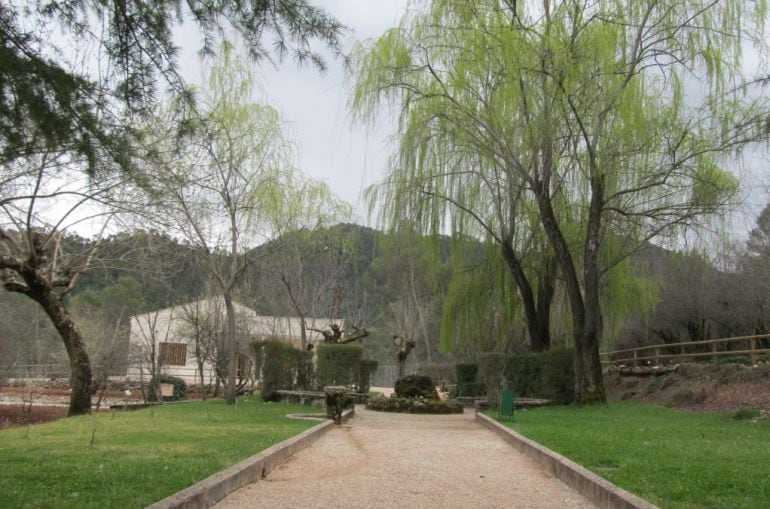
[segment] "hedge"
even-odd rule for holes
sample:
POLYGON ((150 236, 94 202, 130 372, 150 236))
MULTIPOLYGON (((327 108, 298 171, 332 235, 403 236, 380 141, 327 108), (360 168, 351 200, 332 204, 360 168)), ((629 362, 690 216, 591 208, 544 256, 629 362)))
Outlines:
POLYGON ((317 356, 317 366, 316 375, 318 388, 321 389, 326 386, 347 386, 356 385, 359 377, 359 370, 362 354, 362 347, 358 345, 326 344, 320 344, 316 346, 317 356))
POLYGON ((487 400, 491 406, 496 407, 499 399, 500 387, 504 376, 506 361, 506 355, 502 353, 484 353, 479 356, 479 366, 480 380, 486 386, 487 400))
POLYGON ((370 387, 372 374, 378 369, 378 362, 370 359, 361 359, 359 364, 357 388, 356 391, 362 394, 368 394, 370 387))
POLYGON ((255 359, 255 370, 257 377, 261 379, 260 391, 261 397, 268 401, 276 390, 307 389, 312 388, 312 354, 298 349, 277 339, 267 339, 263 341, 256 341, 251 344, 255 359))
POLYGON ((509 357, 498 354, 485 354, 480 357, 481 377, 487 388, 489 404, 497 407, 500 383, 504 377, 518 397, 533 397, 550 399, 559 404, 569 404, 575 402, 574 349, 568 348, 556 348, 540 353, 519 354, 509 357))
POLYGON ((457 389, 457 396, 470 397, 474 397, 483 394, 483 386, 479 383, 477 378, 479 367, 476 363, 459 363, 455 365, 455 377, 457 389))

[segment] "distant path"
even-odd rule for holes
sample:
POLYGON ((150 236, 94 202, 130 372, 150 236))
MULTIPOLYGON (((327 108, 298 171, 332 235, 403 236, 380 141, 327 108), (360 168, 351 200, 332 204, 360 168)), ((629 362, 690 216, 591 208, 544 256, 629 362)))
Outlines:
POLYGON ((595 506, 511 447, 490 431, 475 423, 472 409, 462 415, 432 416, 371 412, 358 405, 355 416, 348 424, 336 427, 306 449, 298 453, 265 479, 235 492, 214 507, 219 509, 270 508, 440 508, 494 507, 517 508, 591 508, 595 506))

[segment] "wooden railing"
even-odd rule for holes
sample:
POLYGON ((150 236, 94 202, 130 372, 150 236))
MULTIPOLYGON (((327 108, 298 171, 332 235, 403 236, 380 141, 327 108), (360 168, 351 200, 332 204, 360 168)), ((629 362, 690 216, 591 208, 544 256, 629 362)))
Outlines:
POLYGON ((599 353, 603 365, 615 365, 622 364, 636 366, 643 364, 651 364, 658 365, 663 361, 680 360, 684 358, 710 358, 714 362, 721 356, 749 356, 752 365, 756 365, 758 355, 769 354, 770 334, 763 335, 745 336, 710 340, 673 343, 666 343, 627 349, 604 352, 599 353))

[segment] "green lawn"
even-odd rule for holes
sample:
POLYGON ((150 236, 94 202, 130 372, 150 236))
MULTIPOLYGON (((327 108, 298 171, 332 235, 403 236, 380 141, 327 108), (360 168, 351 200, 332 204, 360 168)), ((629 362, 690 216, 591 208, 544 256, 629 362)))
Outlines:
POLYGON ((770 421, 736 421, 725 415, 685 413, 662 407, 621 402, 601 406, 579 407, 553 407, 516 412, 514 421, 504 423, 522 434, 571 459, 621 487, 665 508, 770 508, 770 421))
POLYGON ((0 431, 0 508, 23 508, 144 507, 287 438, 295 435, 319 423, 286 419, 285 414, 308 412, 308 407, 262 402, 257 397, 240 399, 236 408, 221 401, 215 401, 167 405, 136 411, 108 413, 64 419, 46 424, 0 431))

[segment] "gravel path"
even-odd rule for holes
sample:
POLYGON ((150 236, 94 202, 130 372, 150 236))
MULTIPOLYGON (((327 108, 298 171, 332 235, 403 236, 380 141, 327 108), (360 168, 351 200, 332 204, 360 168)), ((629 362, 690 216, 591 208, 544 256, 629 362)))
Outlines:
POLYGON ((428 416, 371 412, 358 406, 354 417, 348 424, 336 427, 306 449, 298 453, 263 480, 236 491, 216 505, 217 509, 248 508, 458 508, 471 507, 541 508, 589 508, 596 507, 489 431, 474 422, 473 411, 451 416, 428 416))

